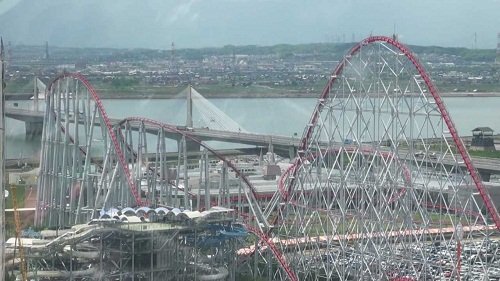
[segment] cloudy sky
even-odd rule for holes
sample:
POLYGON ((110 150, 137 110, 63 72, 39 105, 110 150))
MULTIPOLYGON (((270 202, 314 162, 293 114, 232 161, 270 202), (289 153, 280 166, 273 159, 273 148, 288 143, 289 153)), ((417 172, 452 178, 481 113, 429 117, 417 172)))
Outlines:
POLYGON ((179 48, 232 45, 270 45, 282 43, 296 43, 329 42, 359 40, 370 34, 391 35, 395 27, 402 41, 410 44, 473 47, 476 32, 478 48, 495 48, 500 27, 500 0, 289 0, 89 0, 0 0, 0 33, 7 42, 40 45, 49 40, 49 45, 83 47, 157 48, 169 49, 172 41, 179 48))

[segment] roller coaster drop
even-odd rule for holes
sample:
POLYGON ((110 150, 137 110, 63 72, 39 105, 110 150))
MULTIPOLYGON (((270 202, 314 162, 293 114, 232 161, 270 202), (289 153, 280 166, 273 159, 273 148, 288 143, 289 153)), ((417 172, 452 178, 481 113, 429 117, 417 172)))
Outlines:
MULTIPOLYGON (((185 130, 180 130, 175 126, 140 117, 131 117, 112 124, 94 88, 81 74, 63 73, 48 86, 42 145, 36 225, 52 228, 62 228, 89 222, 109 210, 142 207, 208 211, 214 205, 237 210, 231 222, 225 221, 217 233, 238 221, 257 238, 252 246, 248 239, 231 239, 228 247, 220 246, 219 256, 224 253, 227 262, 217 263, 218 268, 229 268, 229 274, 200 275, 199 280, 219 280, 236 277, 236 271, 245 271, 274 280, 432 280, 437 276, 449 280, 456 280, 467 275, 475 263, 481 265, 485 279, 500 255, 497 249, 490 257, 486 246, 499 235, 500 223, 498 213, 477 173, 437 90, 421 65, 406 47, 392 38, 374 35, 355 45, 337 66, 318 100, 309 123, 305 129, 296 158, 279 180, 276 194, 265 207, 251 181, 230 162, 185 130), (209 174, 201 168, 197 194, 192 193, 188 172, 189 143, 195 143, 206 151, 200 162, 207 164, 208 156, 222 160, 225 168, 234 170, 243 189, 236 201, 228 197, 227 186, 221 184, 217 195, 210 195, 209 174), (178 133, 178 161, 173 164, 166 159, 166 132, 178 133), (457 255, 457 247, 461 242, 476 245, 478 254, 469 260, 468 268, 461 266, 462 256, 457 255), (455 158, 456 165, 445 165, 441 160, 445 156, 455 158), (419 150, 426 155, 436 152, 439 158, 418 157, 419 150), (236 254, 238 261, 233 261, 231 251, 236 254), (154 159, 145 159, 153 151, 154 159), (464 162, 467 169, 458 168, 464 162)), ((199 245, 189 245, 191 255, 186 252, 188 237, 187 233, 177 250, 185 253, 185 262, 197 265, 189 257, 200 255, 199 245)), ((159 257, 151 256, 151 261, 156 264, 159 257)), ((149 280, 159 277, 151 272, 149 280)), ((130 242, 130 236, 124 235, 123 240, 130 242)), ((185 215, 199 217, 201 213, 185 215)), ((205 226, 201 232, 209 233, 205 226)))

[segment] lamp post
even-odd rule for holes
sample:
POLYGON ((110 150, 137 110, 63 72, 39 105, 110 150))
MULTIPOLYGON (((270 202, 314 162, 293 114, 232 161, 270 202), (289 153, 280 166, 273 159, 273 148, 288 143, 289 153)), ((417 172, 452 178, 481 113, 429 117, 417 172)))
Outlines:
POLYGON ((462 242, 464 233, 462 224, 460 222, 456 225, 455 230, 455 238, 457 243, 456 256, 457 254, 456 260, 457 258, 457 268, 456 266, 457 274, 457 281, 460 281, 461 263, 461 262, 462 242))

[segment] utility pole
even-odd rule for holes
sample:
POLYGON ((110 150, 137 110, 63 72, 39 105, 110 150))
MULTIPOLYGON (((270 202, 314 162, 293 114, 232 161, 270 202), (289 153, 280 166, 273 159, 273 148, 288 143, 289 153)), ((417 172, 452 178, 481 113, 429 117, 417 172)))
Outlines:
POLYGON ((5 276, 5 195, 5 168, 4 164, 5 158, 5 110, 4 79, 4 53, 3 40, 0 36, 0 103, 1 101, 0 110, 0 241, 1 245, 0 250, 0 280, 4 280, 5 276))

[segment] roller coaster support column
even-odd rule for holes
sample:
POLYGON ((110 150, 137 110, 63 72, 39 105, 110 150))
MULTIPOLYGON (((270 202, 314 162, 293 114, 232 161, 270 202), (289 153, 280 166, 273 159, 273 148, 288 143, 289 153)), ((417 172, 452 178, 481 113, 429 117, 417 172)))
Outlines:
POLYGON ((222 165, 220 174, 219 191, 219 197, 217 201, 219 206, 224 206, 229 207, 229 202, 225 200, 228 194, 228 187, 227 189, 228 181, 228 168, 226 163, 224 162, 222 165), (226 201, 227 203, 228 206, 226 206, 226 201))
POLYGON ((209 180, 209 175, 208 156, 207 151, 205 148, 202 152, 201 157, 199 161, 199 177, 197 197, 196 205, 196 209, 199 210, 203 207, 203 208, 208 209, 210 206, 209 180), (202 188, 204 191, 204 198, 201 198, 201 192, 202 188), (203 205, 202 203, 203 200, 203 205))
POLYGON ((188 170, 187 151, 188 151, 187 148, 186 138, 184 137, 182 138, 183 146, 182 144, 183 149, 184 169, 183 167, 184 183, 184 208, 187 209, 188 209, 188 198, 189 184, 188 177, 189 179, 188 170))
MULTIPOLYGON (((258 266, 259 256, 258 254, 254 254, 253 272, 253 278, 260 277, 258 273, 258 266)), ((254 249, 258 249, 259 244, 259 240, 257 238, 254 243, 254 249)))
POLYGON ((205 148, 204 153, 204 167, 203 165, 204 171, 204 177, 205 199, 205 205, 204 203, 205 209, 210 209, 210 190, 209 171, 209 165, 208 152, 205 148))
POLYGON ((173 202, 173 206, 175 207, 179 207, 179 202, 178 198, 180 179, 180 175, 181 159, 183 155, 182 153, 184 144, 179 140, 177 143, 178 145, 178 154, 176 170, 175 186, 175 194, 173 202))
POLYGON ((5 169, 4 165, 5 155, 5 121, 4 117, 5 111, 4 80, 4 56, 3 39, 0 39, 0 106, 0 244, 0 280, 3 280, 5 275, 5 208, 4 203, 5 181, 5 169))
POLYGON ((195 210, 200 210, 201 208, 201 191, 203 184, 203 180, 204 162, 204 155, 202 155, 200 160, 198 161, 199 165, 199 177, 197 193, 196 201, 196 205, 195 210))
POLYGON ((460 223, 456 226, 455 233, 455 238, 457 241, 456 257, 457 261, 456 274, 456 280, 459 281, 461 280, 460 271, 461 273, 461 260, 462 246, 462 242, 464 233, 462 224, 460 223))

